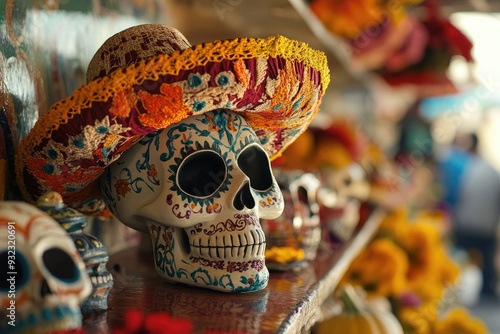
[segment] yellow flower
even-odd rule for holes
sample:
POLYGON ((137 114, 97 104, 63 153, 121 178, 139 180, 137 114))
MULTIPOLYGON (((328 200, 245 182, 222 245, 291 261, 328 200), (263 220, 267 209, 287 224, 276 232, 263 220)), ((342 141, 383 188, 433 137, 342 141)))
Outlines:
POLYGON ((445 291, 446 286, 441 282, 437 281, 434 277, 429 277, 429 280, 421 280, 414 282, 409 283, 409 289, 418 295, 420 299, 424 302, 430 302, 442 299, 445 291))
POLYGON ((458 277, 460 273, 460 269, 458 265, 449 258, 444 252, 441 252, 435 256, 440 257, 439 262, 440 263, 439 270, 439 279, 446 284, 453 284, 457 282, 458 277))
POLYGON ((458 334, 485 334, 489 332, 485 324, 480 320, 476 318, 470 316, 467 310, 460 308, 454 308, 448 313, 446 318, 442 320, 438 321, 433 325, 434 329, 433 334, 451 334, 449 333, 458 334))
POLYGON ((401 239, 405 237, 409 226, 408 215, 407 211, 403 209, 398 209, 400 210, 395 210, 390 213, 384 218, 379 227, 378 236, 392 239, 396 241, 401 239))
POLYGON ((401 323, 404 329, 404 332, 410 334, 430 334, 432 326, 431 327, 431 322, 435 316, 435 311, 431 310, 427 305, 419 307, 408 307, 402 308, 397 316, 401 323))
POLYGON ((398 295, 406 288, 406 273, 408 269, 408 261, 405 253, 396 245, 391 241, 387 239, 376 239, 353 261, 348 271, 342 280, 342 283, 349 283, 362 286, 367 292, 384 296, 398 295))
POLYGON ((294 261, 300 261, 304 259, 304 252, 303 250, 288 246, 284 246, 280 247, 275 246, 265 250, 265 256, 266 260, 282 264, 287 263, 294 261))
POLYGON ((408 254, 410 261, 410 265, 407 277, 408 277, 409 282, 415 282, 419 280, 424 280, 430 277, 437 272, 440 264, 438 259, 435 254, 440 250, 441 245, 440 236, 437 229, 433 225, 423 222, 418 222, 410 225, 406 231, 406 235, 398 241, 408 254))

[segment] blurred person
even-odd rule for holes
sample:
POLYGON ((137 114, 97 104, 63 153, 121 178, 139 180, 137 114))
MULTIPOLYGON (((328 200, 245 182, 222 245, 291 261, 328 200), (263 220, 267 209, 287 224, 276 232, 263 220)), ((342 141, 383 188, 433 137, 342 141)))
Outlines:
POLYGON ((444 199, 450 206, 453 224, 453 237, 456 247, 466 250, 471 254, 479 252, 481 258, 475 261, 482 268, 483 281, 481 295, 496 296, 496 288, 497 276, 494 263, 497 239, 496 233, 500 216, 500 175, 489 162, 478 154, 478 137, 475 133, 459 134, 455 140, 455 145, 442 160, 441 171, 444 187, 444 199))
POLYGON ((398 195, 405 200, 410 209, 415 212, 422 210, 433 209, 436 205, 437 199, 435 183, 436 184, 434 172, 435 168, 434 153, 434 141, 432 137, 430 123, 421 114, 421 100, 417 100, 409 109, 404 116, 399 122, 400 134, 396 144, 394 160, 397 169, 396 173, 400 179, 398 187, 398 195))

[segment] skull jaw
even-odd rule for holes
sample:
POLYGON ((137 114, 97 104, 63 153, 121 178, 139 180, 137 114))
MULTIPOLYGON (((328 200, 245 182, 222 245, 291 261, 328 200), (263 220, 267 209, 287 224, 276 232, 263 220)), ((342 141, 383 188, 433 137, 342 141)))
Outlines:
POLYGON ((67 300, 63 297, 63 301, 56 304, 51 302, 46 302, 41 306, 37 306, 33 308, 22 308, 16 315, 14 327, 3 322, 0 326, 0 333, 22 333, 39 334, 68 331, 81 329, 82 325, 82 315, 80 311, 80 307, 77 300, 67 300))
POLYGON ((83 314, 86 314, 94 312, 104 311, 108 309, 108 305, 107 301, 108 297, 110 291, 113 286, 113 281, 111 273, 110 273, 99 276, 90 276, 93 286, 93 290, 91 294, 85 301, 81 306, 81 310, 83 314), (96 281, 98 282, 102 280, 102 283, 93 283, 96 281))
POLYGON ((222 260, 203 258, 190 255, 183 245, 176 244, 180 239, 182 231, 178 228, 151 223, 148 222, 149 231, 153 244, 153 252, 156 271, 160 277, 171 283, 179 283, 218 291, 234 293, 241 293, 258 291, 263 289, 267 286, 269 279, 269 272, 265 264, 264 257, 257 259, 252 259, 240 261, 222 260))
POLYGON ((321 230, 320 226, 316 226, 312 227, 302 228, 302 239, 299 246, 304 252, 304 260, 314 260, 316 257, 317 251, 321 242, 321 230))

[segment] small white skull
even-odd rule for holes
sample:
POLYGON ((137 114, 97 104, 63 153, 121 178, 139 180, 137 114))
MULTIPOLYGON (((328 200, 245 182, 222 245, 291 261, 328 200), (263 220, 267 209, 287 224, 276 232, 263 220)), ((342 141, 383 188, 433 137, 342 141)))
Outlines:
POLYGON ((344 168, 333 171, 329 173, 328 182, 331 187, 336 191, 340 204, 351 199, 356 199, 360 201, 364 201, 368 198, 370 190, 370 186, 364 169, 358 163, 352 163, 344 168))
POLYGON ((272 174, 269 158, 259 143, 254 131, 240 115, 230 111, 219 109, 200 115, 190 117, 165 129, 145 137, 127 151, 107 169, 100 179, 100 187, 109 208, 123 223, 138 230, 149 231, 153 242, 156 268, 159 275, 167 280, 228 292, 245 292, 263 289, 267 284, 269 274, 264 261, 265 237, 258 218, 276 218, 283 210, 283 200, 281 192, 272 174))
POLYGON ((23 202, 0 202, 0 262, 3 269, 0 275, 0 303, 2 307, 0 313, 0 333, 48 333, 81 328, 81 318, 80 305, 90 293, 92 288, 91 283, 85 271, 85 266, 73 242, 65 230, 52 218, 34 206, 23 202))
POLYGON ((340 241, 347 241, 352 235, 359 222, 360 216, 360 209, 362 202, 366 201, 370 192, 370 186, 363 168, 358 163, 352 163, 344 168, 329 172, 327 179, 328 184, 336 195, 336 201, 333 202, 320 199, 320 201, 323 206, 323 219, 326 225, 326 229, 329 233, 332 240, 340 239, 340 241))
MULTIPOLYGON (((284 170, 276 167, 274 171, 277 181, 284 195, 285 209, 282 215, 275 219, 263 219, 262 224, 268 240, 268 248, 288 246, 304 251, 304 260, 311 260, 315 259, 317 250, 321 241, 321 229, 319 213, 320 208, 317 199, 317 195, 320 189, 320 181, 314 174, 305 172, 300 170, 284 170)), ((279 266, 273 266, 274 268, 279 269, 279 266)))

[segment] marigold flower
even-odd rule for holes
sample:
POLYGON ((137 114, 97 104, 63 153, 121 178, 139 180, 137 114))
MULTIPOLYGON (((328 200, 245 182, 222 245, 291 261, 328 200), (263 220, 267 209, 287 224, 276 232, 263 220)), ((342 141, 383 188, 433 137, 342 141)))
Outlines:
POLYGON ((399 240, 404 237, 405 237, 410 224, 407 217, 408 215, 407 210, 402 209, 398 210, 395 210, 387 215, 382 221, 379 227, 378 232, 378 237, 383 237, 395 240, 399 240))
POLYGON ((431 305, 427 304, 419 307, 404 307, 399 310, 397 316, 401 323, 404 329, 405 333, 420 334, 432 334, 432 328, 431 324, 437 317, 437 312, 435 307, 431 305))
POLYGON ((386 239, 376 239, 354 260, 344 278, 342 283, 349 283, 362 286, 368 293, 378 294, 384 296, 398 295, 406 288, 406 275, 408 268, 408 260, 404 251, 390 240, 386 239))
POLYGON ((332 33, 347 38, 354 38, 361 34, 364 29, 370 24, 375 22, 379 22, 383 20, 383 14, 378 0, 316 0, 311 3, 311 9, 332 33))
POLYGON ((433 334, 447 334, 451 333, 464 334, 485 334, 489 332, 485 324, 480 320, 471 316, 468 311, 462 308, 457 307, 451 310, 443 320, 438 321, 433 325, 434 329, 433 334))
POLYGON ((440 236, 437 229, 433 226, 427 223, 417 222, 409 226, 404 237, 399 240, 399 242, 407 253, 410 259, 410 265, 407 277, 410 282, 414 282, 420 279, 426 279, 436 273, 440 264, 439 259, 435 256, 438 251, 441 251, 441 245, 440 236))
POLYGON ((407 14, 406 9, 409 5, 421 2, 423 0, 390 0, 386 1, 378 0, 314 0, 310 5, 311 9, 330 31, 336 35, 350 39, 354 39, 369 27, 377 25, 388 19, 396 23, 400 22, 407 14))
POLYGON ((265 250, 265 256, 266 260, 282 264, 291 262, 296 261, 300 261, 304 259, 304 252, 303 250, 288 246, 284 246, 280 247, 275 246, 265 250))

